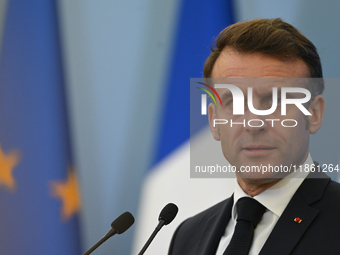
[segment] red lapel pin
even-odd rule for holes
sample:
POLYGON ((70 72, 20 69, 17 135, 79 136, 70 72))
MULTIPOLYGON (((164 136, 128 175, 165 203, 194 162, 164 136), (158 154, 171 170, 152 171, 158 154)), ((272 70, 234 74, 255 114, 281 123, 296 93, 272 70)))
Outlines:
POLYGON ((295 222, 300 223, 302 222, 302 219, 298 217, 297 216, 294 220, 295 222))

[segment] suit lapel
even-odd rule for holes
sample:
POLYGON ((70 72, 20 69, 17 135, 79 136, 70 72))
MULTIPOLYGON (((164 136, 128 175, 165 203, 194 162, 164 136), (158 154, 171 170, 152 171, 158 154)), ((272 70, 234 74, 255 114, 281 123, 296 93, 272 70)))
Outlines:
POLYGON ((324 175, 316 175, 312 173, 306 178, 292 198, 274 228, 272 232, 268 238, 259 255, 270 255, 268 254, 285 255, 290 254, 307 229, 317 216, 319 211, 309 205, 321 199, 324 190, 329 182, 329 178, 324 175), (303 220, 299 224, 293 220, 298 217, 303 220), (321 178, 323 179, 315 179, 316 177, 321 178))
POLYGON ((293 249, 304 233, 315 218, 319 212, 316 209, 309 207, 300 195, 301 194, 296 194, 289 204, 280 218, 266 242, 259 255, 265 255, 274 254, 279 255, 283 254, 285 255, 290 254, 293 249), (293 220, 297 217, 303 220, 299 224, 293 220))
POLYGON ((223 205, 222 210, 216 211, 216 214, 210 217, 207 221, 204 228, 203 227, 202 235, 199 242, 199 250, 203 252, 198 254, 207 255, 215 254, 219 243, 221 238, 230 219, 231 215, 231 211, 233 204, 233 195, 229 199, 227 199, 223 205))

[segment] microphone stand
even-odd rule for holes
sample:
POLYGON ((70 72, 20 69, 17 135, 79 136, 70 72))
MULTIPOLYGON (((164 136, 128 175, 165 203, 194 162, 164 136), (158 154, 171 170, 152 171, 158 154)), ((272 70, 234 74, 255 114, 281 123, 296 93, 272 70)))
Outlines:
POLYGON ((139 255, 145 254, 144 253, 156 235, 164 225, 165 223, 166 222, 162 219, 161 219, 158 224, 157 226, 150 237, 149 238, 145 245, 144 245, 142 249, 138 254, 139 255))

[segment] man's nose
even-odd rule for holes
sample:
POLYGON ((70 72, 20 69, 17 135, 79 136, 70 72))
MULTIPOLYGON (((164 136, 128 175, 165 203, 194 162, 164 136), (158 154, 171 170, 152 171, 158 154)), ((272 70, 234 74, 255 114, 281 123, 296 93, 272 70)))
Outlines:
MULTIPOLYGON (((253 133, 260 132, 264 132, 269 128, 268 121, 265 119, 269 116, 256 114, 251 111, 247 105, 245 108, 245 128, 248 132, 253 133)), ((260 102, 255 100, 253 102, 253 107, 258 110, 264 110, 260 102)))

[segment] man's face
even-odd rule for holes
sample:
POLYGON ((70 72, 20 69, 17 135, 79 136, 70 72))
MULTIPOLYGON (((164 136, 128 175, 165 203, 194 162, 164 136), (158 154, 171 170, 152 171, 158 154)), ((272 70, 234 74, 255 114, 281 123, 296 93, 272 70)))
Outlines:
MULTIPOLYGON (((309 139, 309 129, 306 129, 305 116, 295 105, 287 105, 287 116, 281 116, 280 104, 274 113, 264 116, 255 115, 250 112, 246 103, 244 115, 233 115, 232 104, 230 97, 223 96, 230 91, 227 89, 216 89, 222 100, 222 106, 218 104, 216 107, 212 104, 209 105, 209 119, 212 132, 215 139, 221 141, 222 150, 225 157, 231 165, 236 166, 238 170, 242 166, 257 166, 264 165, 279 166, 282 164, 284 166, 296 165, 296 168, 305 161, 308 155, 309 139), (251 119, 260 119, 264 121, 263 127, 254 127, 239 125, 230 126, 230 124, 220 125, 213 127, 213 119, 226 119, 235 122, 242 122, 245 118, 245 124, 251 119), (280 121, 284 119, 295 119, 299 124, 295 127, 283 127, 280 121), (273 123, 264 119, 281 119, 273 123)), ((218 58, 213 68, 211 78, 304 78, 308 77, 308 69, 306 65, 302 60, 286 61, 285 62, 272 58, 259 53, 243 54, 238 53, 229 48, 225 48, 218 58)), ((280 87, 306 87, 301 84, 286 83, 283 85, 273 82, 273 79, 257 79, 252 79, 251 84, 244 82, 240 79, 239 84, 233 84, 240 88, 245 96, 245 100, 247 103, 247 87, 253 87, 253 104, 255 109, 262 110, 271 108, 271 93, 273 87, 278 87, 278 96, 280 97, 280 87)), ((236 177, 255 179, 260 179, 265 182, 272 178, 278 178, 283 176, 274 173, 268 174, 242 173, 238 172, 236 177)), ((258 121, 252 125, 259 125, 258 121)), ((291 122, 287 125, 295 124, 291 122)))

